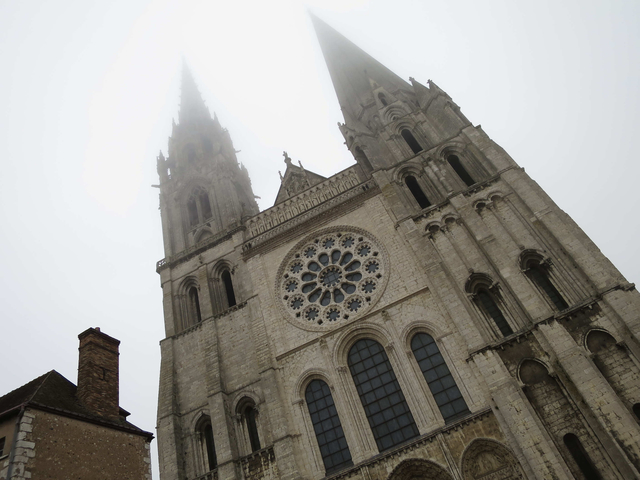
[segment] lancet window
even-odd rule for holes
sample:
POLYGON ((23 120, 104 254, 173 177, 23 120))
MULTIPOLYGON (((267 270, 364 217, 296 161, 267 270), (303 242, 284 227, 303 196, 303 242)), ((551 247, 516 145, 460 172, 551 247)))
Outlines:
POLYGON ((305 397, 310 416, 313 423, 314 430, 327 474, 338 470, 353 464, 350 452, 332 396, 329 386, 324 381, 317 379, 310 382, 305 391, 305 397))
POLYGON ((422 209, 429 207, 431 203, 414 176, 409 175, 404 178, 404 182, 418 204, 422 209))
POLYGON ((363 339, 356 342, 350 350, 348 356, 348 365, 378 447, 380 452, 390 449, 415 437, 419 434, 418 430, 384 348, 376 341, 369 339, 363 339))
POLYGON ((433 337, 425 333, 418 333, 411 339, 411 348, 443 418, 447 423, 470 413, 466 403, 433 337))
POLYGON ((207 473, 217 468, 217 459, 212 426, 209 416, 205 417, 198 423, 197 434, 200 450, 202 457, 203 469, 203 473, 207 473))
POLYGON ((525 273, 536 286, 556 308, 557 310, 561 311, 569 307, 564 298, 552 282, 550 278, 548 266, 541 261, 543 259, 539 256, 526 258, 524 259, 523 269, 525 273))
POLYGON ((472 176, 468 172, 463 165, 461 161, 457 155, 447 155, 447 161, 456 173, 461 180, 468 186, 472 186, 476 183, 472 176))
POLYGON ((198 188, 192 192, 187 202, 187 214, 190 228, 204 222, 213 216, 212 209, 208 193, 202 188, 198 188))
POLYGON ((419 153, 419 152, 423 151, 423 148, 409 129, 404 129, 401 131, 401 135, 413 152, 415 154, 419 153))

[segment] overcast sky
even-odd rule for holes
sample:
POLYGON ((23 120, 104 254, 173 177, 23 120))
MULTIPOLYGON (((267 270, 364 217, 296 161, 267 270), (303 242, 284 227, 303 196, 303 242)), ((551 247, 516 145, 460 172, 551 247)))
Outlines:
MULTIPOLYGON (((636 143, 640 117, 640 1, 388 1, 345 0, 315 1, 69 1, 45 2, 9 0, 0 3, 0 158, 2 162, 0 196, 0 306, 2 313, 0 396, 53 368, 76 383, 78 334, 89 327, 100 326, 104 332, 121 340, 121 406, 132 412, 130 420, 144 430, 154 431, 159 369, 159 342, 164 336, 161 292, 154 262, 164 257, 159 214, 155 158, 161 148, 165 152, 173 118, 177 118, 181 55, 186 58, 208 106, 230 132, 241 162, 248 168, 262 210, 272 205, 279 185, 278 169, 284 171, 283 150, 310 170, 328 176, 354 163, 335 124, 343 120, 307 12, 308 8, 406 80, 411 75, 424 84, 430 78, 446 91, 474 124, 478 124, 515 159, 590 236, 631 282, 640 281, 638 186, 640 171, 636 143)), ((154 457, 154 478, 159 478, 154 457)))

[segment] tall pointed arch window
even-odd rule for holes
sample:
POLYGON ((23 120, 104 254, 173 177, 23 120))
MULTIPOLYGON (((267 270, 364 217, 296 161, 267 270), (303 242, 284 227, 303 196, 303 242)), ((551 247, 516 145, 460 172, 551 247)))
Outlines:
POLYGON ((401 131, 401 135, 413 152, 415 154, 419 153, 419 152, 423 151, 423 148, 409 129, 404 129, 401 131))
POLYGON ((476 183, 475 181, 465 168, 462 163, 458 156, 454 155, 449 155, 446 160, 456 173, 461 180, 468 186, 472 186, 476 183))
POLYGON ((259 451, 261 448, 260 436, 258 432, 257 415, 257 411, 253 402, 251 401, 245 401, 241 409, 241 419, 246 432, 246 436, 248 437, 249 445, 251 452, 259 451))
POLYGON ((585 480, 602 480, 601 476, 593 464, 590 458, 579 439, 574 433, 569 433, 563 436, 563 441, 569 452, 573 458, 581 472, 584 476, 585 480))
POLYGON ((209 196, 206 190, 200 187, 194 190, 187 201, 187 215, 190 228, 204 222, 213 216, 213 213, 209 196))
POLYGON ((504 337, 511 335, 513 331, 496 301, 493 295, 486 288, 482 287, 476 291, 476 298, 479 305, 485 314, 492 319, 498 329, 504 337))
POLYGON ((207 416, 202 419, 199 423, 197 431, 204 467, 204 474, 217 469, 217 458, 214 441, 212 425, 209 417, 207 416))
POLYGON ((349 466, 353 465, 351 455, 329 387, 324 381, 316 379, 309 383, 305 391, 305 397, 311 419, 313 423, 314 430, 327 474, 349 466))
POLYGON ((523 269, 525 273, 536 286, 547 298, 555 307, 557 310, 561 311, 568 308, 568 304, 549 278, 549 270, 547 265, 543 262, 540 256, 533 257, 529 256, 529 258, 525 258, 523 265, 523 269))
POLYGON ((195 285, 189 288, 188 293, 188 299, 189 305, 188 309, 191 317, 194 324, 200 323, 202 320, 199 298, 198 289, 195 285))
POLYGON ((411 339, 411 348, 444 420, 449 422, 466 415, 470 413, 466 403, 433 337, 425 333, 418 333, 411 339))
POLYGON ((429 207, 431 203, 428 198, 423 191, 415 177, 411 175, 409 175, 404 178, 404 182, 418 204, 422 209, 429 207))
POLYGON ((221 275, 221 280, 223 284, 225 295, 226 295, 227 305, 229 308, 234 306, 237 304, 230 271, 226 268, 221 275))
POLYGON ((378 96, 378 98, 383 106, 387 106, 388 104, 388 102, 385 95, 383 93, 379 93, 378 96))
POLYGON ((377 445, 380 452, 390 449, 415 437, 419 434, 418 430, 384 348, 376 341, 369 339, 361 339, 354 344, 348 355, 348 364, 351 374, 377 445))

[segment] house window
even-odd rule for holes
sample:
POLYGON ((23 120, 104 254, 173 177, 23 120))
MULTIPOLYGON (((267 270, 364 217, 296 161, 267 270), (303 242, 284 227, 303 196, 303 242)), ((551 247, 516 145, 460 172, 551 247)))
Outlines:
POLYGON ((349 352, 348 363, 351 374, 366 414, 380 453, 416 437, 419 433, 402 391, 383 347, 376 341, 369 339, 362 339, 355 343, 349 352))
POLYGON ((353 465, 351 456, 336 408, 328 385, 323 380, 314 380, 306 387, 305 397, 324 465, 327 474, 345 467, 353 465))
POLYGON ((415 155, 423 150, 423 149, 412 133, 408 129, 404 129, 401 131, 401 135, 404 139, 415 155))
POLYGON ((464 167, 461 162, 459 158, 455 155, 448 155, 447 160, 450 165, 459 177, 467 186, 471 186, 476 183, 471 176, 464 167))
POLYGON ((423 209, 428 207, 432 205, 431 204, 418 183, 414 176, 410 175, 404 178, 405 183, 415 199, 419 205, 423 209))
POLYGON ((492 294, 491 294, 485 289, 483 288, 478 290, 476 296, 481 308, 493 321, 504 337, 512 334, 513 331, 496 302, 492 294))
POLYGON ((411 342, 411 348, 432 394, 439 408, 445 422, 451 421, 470 413, 466 403, 452 376, 442 355, 435 341, 430 335, 423 333, 418 333, 413 338, 411 342))

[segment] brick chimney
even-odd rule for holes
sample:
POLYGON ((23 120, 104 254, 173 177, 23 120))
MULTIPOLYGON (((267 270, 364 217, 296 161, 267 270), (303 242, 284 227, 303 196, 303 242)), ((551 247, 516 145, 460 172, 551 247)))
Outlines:
POLYGON ((91 412, 104 417, 115 418, 119 416, 119 341, 101 332, 99 328, 89 328, 78 336, 80 341, 79 348, 79 357, 77 391, 77 397, 91 412))

